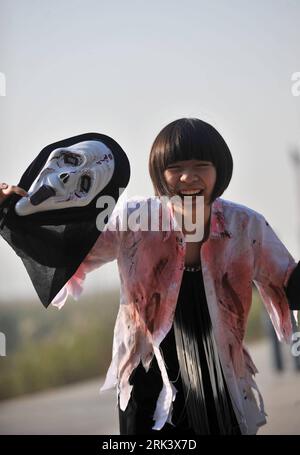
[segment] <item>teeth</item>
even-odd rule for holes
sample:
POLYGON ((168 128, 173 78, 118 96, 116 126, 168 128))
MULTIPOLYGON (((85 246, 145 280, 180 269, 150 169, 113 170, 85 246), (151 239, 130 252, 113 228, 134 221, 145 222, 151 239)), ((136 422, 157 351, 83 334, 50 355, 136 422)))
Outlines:
POLYGON ((199 190, 195 191, 181 191, 181 194, 184 195, 194 195, 198 194, 202 192, 202 190, 199 190))

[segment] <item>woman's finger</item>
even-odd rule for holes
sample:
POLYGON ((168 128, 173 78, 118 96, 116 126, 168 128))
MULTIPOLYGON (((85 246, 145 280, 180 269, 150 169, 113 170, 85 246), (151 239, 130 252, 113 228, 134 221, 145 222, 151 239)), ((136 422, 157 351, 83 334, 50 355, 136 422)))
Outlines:
POLYGON ((14 192, 22 196, 24 196, 28 195, 27 191, 20 187, 16 186, 14 188, 14 192))
POLYGON ((21 196, 25 196, 28 194, 27 191, 22 188, 15 185, 9 185, 5 183, 0 184, 0 188, 5 196, 8 196, 14 193, 19 195, 21 196))

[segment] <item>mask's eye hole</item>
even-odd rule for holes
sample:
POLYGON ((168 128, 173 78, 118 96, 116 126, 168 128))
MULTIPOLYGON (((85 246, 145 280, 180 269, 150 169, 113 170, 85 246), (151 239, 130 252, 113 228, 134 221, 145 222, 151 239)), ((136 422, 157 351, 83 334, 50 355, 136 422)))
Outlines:
POLYGON ((80 191, 86 193, 88 193, 89 190, 91 185, 91 180, 90 176, 86 175, 85 175, 81 177, 80 186, 80 191))
POLYGON ((64 154, 63 156, 63 160, 65 164, 70 164, 74 166, 78 166, 80 164, 80 160, 79 157, 73 154, 64 154))

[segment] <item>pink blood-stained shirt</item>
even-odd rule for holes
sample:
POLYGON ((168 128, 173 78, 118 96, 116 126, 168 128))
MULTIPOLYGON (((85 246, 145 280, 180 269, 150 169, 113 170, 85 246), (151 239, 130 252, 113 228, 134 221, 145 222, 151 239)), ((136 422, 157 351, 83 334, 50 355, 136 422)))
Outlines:
MULTIPOLYGON (((172 406, 177 391, 169 379, 159 345, 172 326, 178 296, 184 268, 186 245, 185 236, 179 228, 170 204, 163 207, 158 197, 136 199, 113 211, 108 223, 92 249, 70 280, 51 303, 58 307, 62 307, 70 293, 77 300, 82 291, 85 274, 117 258, 121 284, 120 305, 114 331, 112 362, 101 390, 117 387, 120 408, 125 411, 133 387, 129 383, 129 377, 141 360, 147 371, 154 355, 157 359, 163 382, 163 386, 158 398, 154 415, 154 429, 160 430, 166 422, 172 422, 172 406), (125 208, 126 213, 132 214, 137 207, 158 208, 160 220, 166 209, 170 229, 150 230, 125 230, 120 220, 125 208)), ((292 335, 291 314, 284 290, 290 275, 296 266, 294 260, 262 215, 244 206, 219 198, 212 205, 209 236, 200 249, 200 254, 206 298, 219 355, 228 389, 242 434, 255 434, 260 426, 266 423, 263 400, 254 379, 257 370, 243 342, 252 299, 252 282, 257 287, 271 319, 279 340, 290 343, 292 335)))

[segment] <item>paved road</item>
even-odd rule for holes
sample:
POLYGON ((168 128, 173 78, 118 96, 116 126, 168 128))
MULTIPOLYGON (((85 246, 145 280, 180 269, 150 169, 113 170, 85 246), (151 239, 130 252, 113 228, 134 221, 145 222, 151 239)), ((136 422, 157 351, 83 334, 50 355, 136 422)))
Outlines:
MULTIPOLYGON (((118 434, 118 426, 116 402, 116 391, 107 391, 99 394, 99 389, 103 380, 87 382, 4 402, 0 403, 0 434, 102 434, 118 434)), ((265 400, 265 405, 268 416, 268 424, 260 429, 259 434, 295 434, 300 435, 300 373, 293 372, 293 366, 287 349, 285 353, 288 363, 287 371, 280 375, 274 373, 271 366, 270 349, 266 343, 250 345, 250 351, 260 372, 257 376, 257 381, 265 400)))

